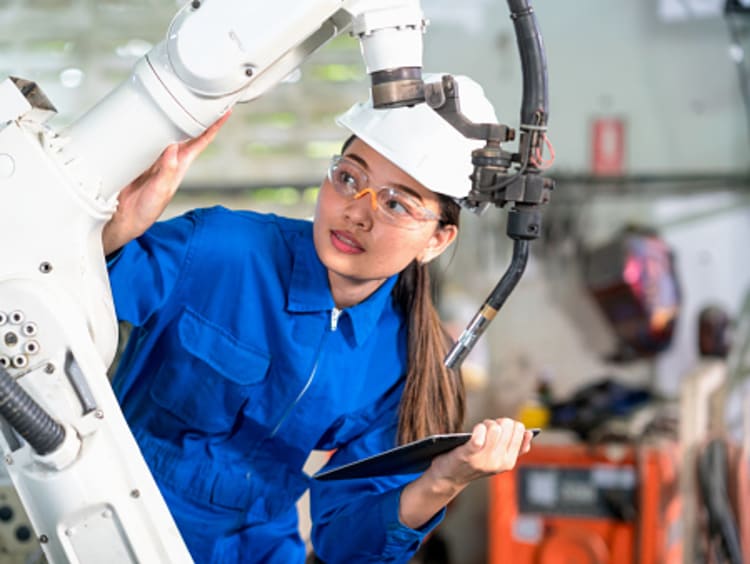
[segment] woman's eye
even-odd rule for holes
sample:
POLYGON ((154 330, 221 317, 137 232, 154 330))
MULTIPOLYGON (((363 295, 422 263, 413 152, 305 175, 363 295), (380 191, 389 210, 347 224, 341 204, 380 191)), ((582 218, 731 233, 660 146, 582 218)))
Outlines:
POLYGON ((345 171, 339 171, 339 180, 341 184, 346 186, 353 190, 358 191, 358 183, 356 178, 349 173, 345 171))
POLYGON ((384 206, 388 211, 397 215, 407 215, 410 213, 408 204, 397 197, 389 196, 385 202, 384 206))

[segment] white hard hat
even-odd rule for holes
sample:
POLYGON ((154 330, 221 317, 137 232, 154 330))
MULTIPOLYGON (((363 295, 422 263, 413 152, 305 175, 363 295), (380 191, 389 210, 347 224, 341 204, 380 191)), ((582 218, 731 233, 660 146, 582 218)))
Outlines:
MULTIPOLYGON (((458 199, 466 197, 470 191, 473 168, 470 152, 483 146, 484 142, 466 138, 457 130, 426 104, 389 109, 373 109, 371 97, 367 102, 355 104, 346 112, 335 119, 337 123, 348 130, 430 190, 458 199)), ((481 86, 468 77, 459 75, 453 77, 457 80, 461 112, 470 120, 477 123, 497 123, 496 115, 481 86)), ((439 82, 444 74, 424 74, 424 82, 439 82)))

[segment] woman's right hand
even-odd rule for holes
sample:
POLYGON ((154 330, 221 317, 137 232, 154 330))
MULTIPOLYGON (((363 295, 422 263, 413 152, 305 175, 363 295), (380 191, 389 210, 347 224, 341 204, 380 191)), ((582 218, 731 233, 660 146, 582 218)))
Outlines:
POLYGON ((119 192, 117 210, 103 229, 102 240, 105 255, 112 253, 143 233, 159 218, 176 192, 190 165, 214 138, 231 113, 227 112, 198 137, 168 146, 154 164, 119 192))

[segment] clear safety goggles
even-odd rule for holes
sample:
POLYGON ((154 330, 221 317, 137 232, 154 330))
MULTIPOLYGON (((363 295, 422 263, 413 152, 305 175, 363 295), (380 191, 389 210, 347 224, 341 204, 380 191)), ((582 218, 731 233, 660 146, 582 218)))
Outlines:
POLYGON ((404 229, 419 229, 424 222, 440 219, 435 213, 428 209, 416 198, 402 189, 389 186, 382 186, 376 187, 371 185, 366 171, 358 164, 352 160, 340 155, 335 155, 331 161, 328 172, 328 178, 337 192, 343 196, 358 199, 369 195, 374 213, 387 222, 404 229))

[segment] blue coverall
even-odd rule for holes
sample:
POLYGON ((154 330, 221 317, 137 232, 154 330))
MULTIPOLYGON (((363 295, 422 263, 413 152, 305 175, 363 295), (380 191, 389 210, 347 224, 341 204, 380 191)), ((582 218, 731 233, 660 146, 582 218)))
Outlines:
POLYGON ((390 296, 396 277, 390 278, 364 302, 339 312, 334 306, 325 269, 314 250, 311 222, 214 207, 155 224, 146 234, 125 246, 110 263, 110 277, 118 317, 134 326, 113 383, 126 417, 194 559, 199 563, 303 563, 306 554, 299 534, 295 501, 310 487, 314 550, 325 563, 406 562, 443 515, 442 511, 418 531, 398 522, 400 490, 415 475, 333 482, 312 481, 301 469, 312 449, 337 450, 327 466, 331 468, 396 446, 397 410, 406 369, 406 322, 390 296))

